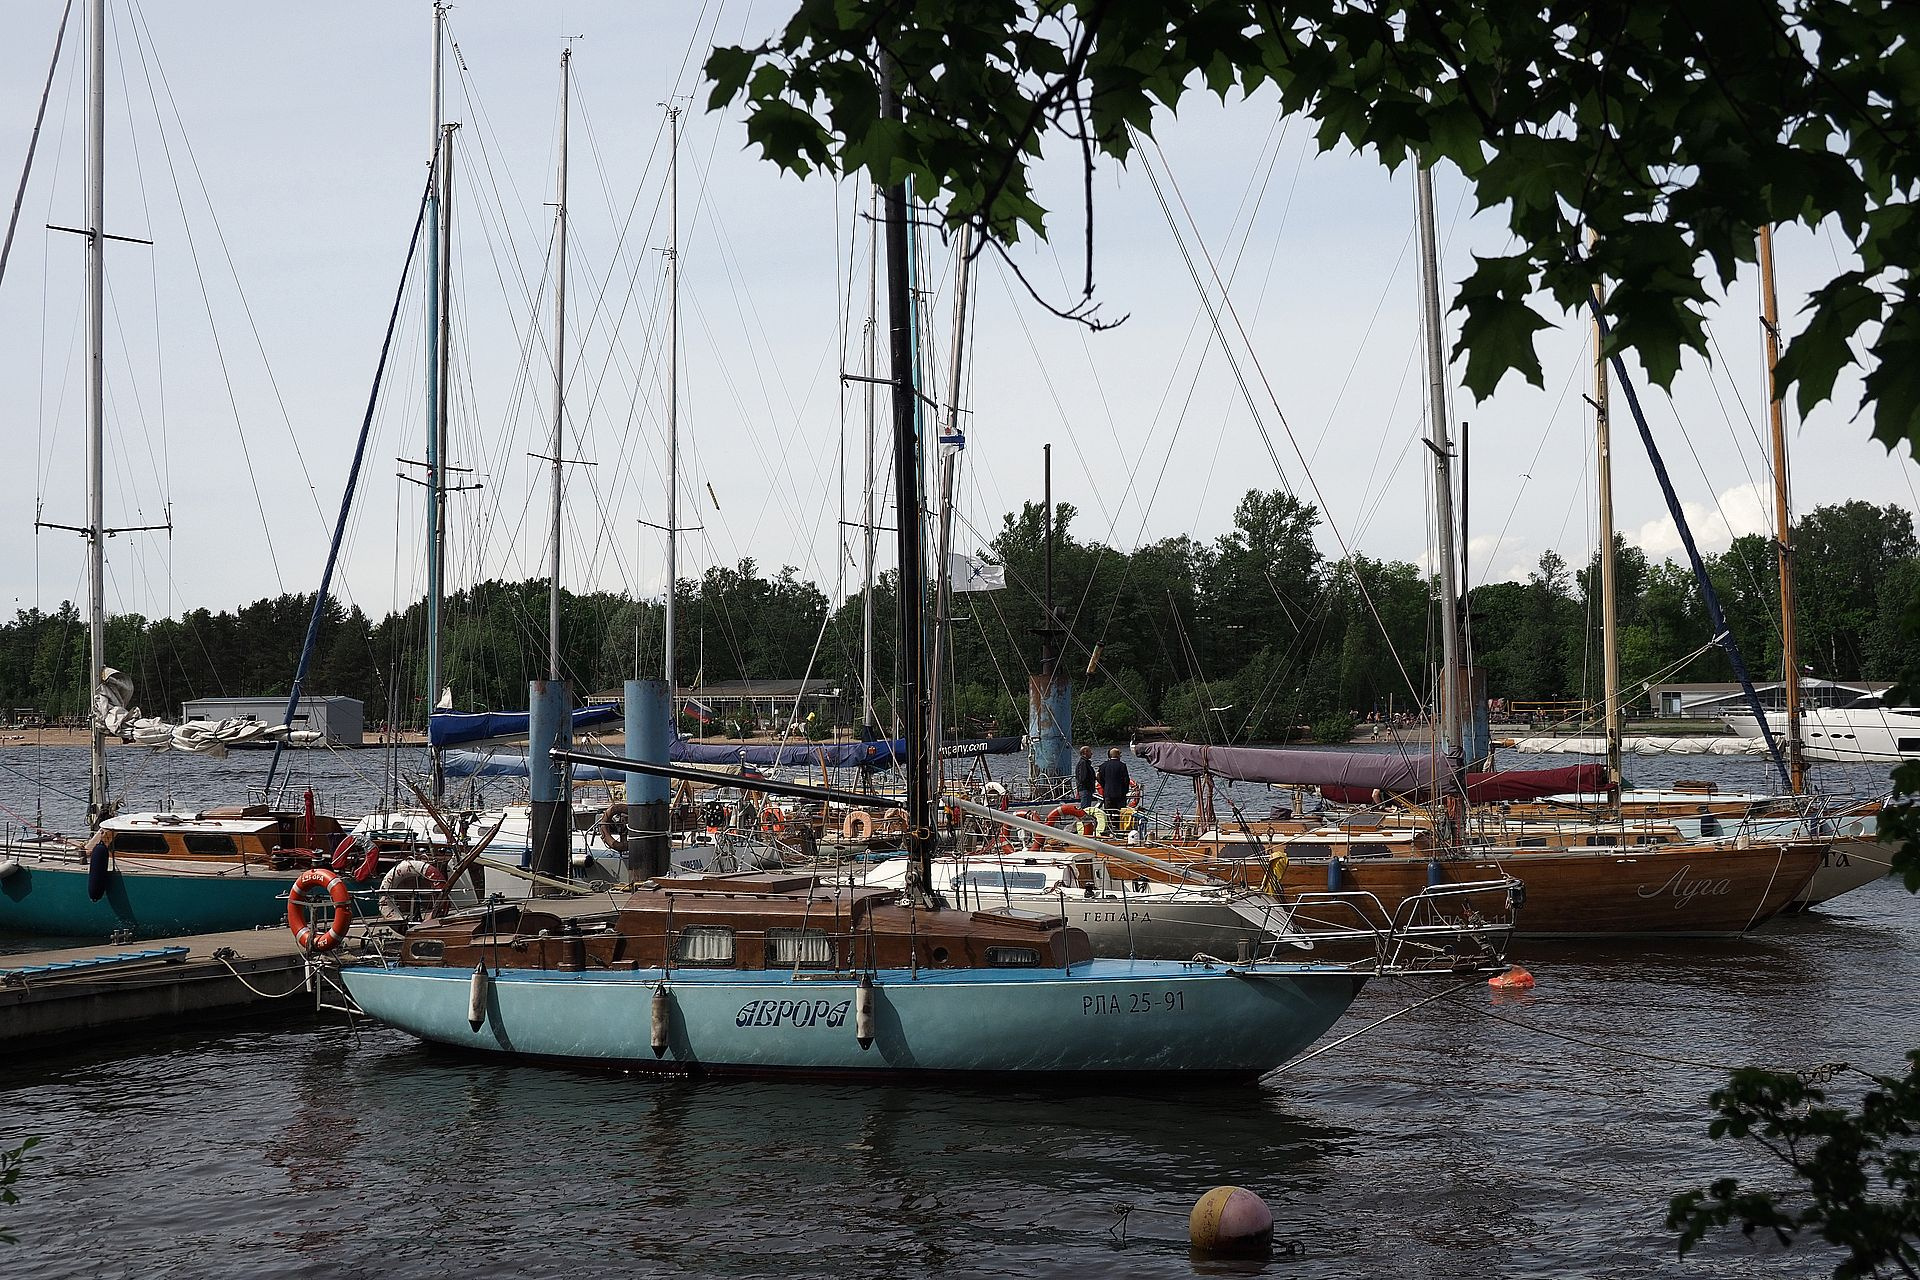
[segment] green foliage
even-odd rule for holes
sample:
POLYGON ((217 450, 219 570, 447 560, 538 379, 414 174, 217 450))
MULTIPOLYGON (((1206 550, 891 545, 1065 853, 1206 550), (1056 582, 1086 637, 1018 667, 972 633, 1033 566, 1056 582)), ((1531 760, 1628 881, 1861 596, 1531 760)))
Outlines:
MULTIPOLYGON (((1414 564, 1322 557, 1312 538, 1318 513, 1287 493, 1252 491, 1237 506, 1233 528, 1209 544, 1181 536, 1126 551, 1077 538, 1073 507, 1058 507, 1054 567, 1061 668, 1074 678, 1077 726, 1101 742, 1124 741, 1145 723, 1166 723, 1182 736, 1213 742, 1278 741, 1331 732, 1340 718, 1414 711, 1431 680, 1433 585, 1414 564)), ((1796 526, 1803 636, 1822 676, 1887 680, 1920 666, 1920 630, 1902 630, 1899 610, 1920 586, 1920 548, 1905 512, 1853 502, 1813 510, 1796 526)), ((770 579, 747 560, 680 583, 678 648, 681 682, 794 678, 807 671, 842 688, 850 722, 860 705, 862 603, 856 595, 830 614, 824 594, 789 566, 770 579)), ((1008 591, 955 596, 947 649, 944 721, 959 736, 1023 733, 1043 622, 1045 511, 1031 503, 1005 518, 987 553, 1007 570, 1008 591)), ((1517 700, 1593 699, 1598 663, 1597 569, 1574 571, 1549 552, 1524 582, 1484 583, 1469 594, 1470 635, 1491 696, 1517 700)), ((138 700, 150 709, 176 711, 179 699, 205 692, 285 692, 312 598, 280 597, 219 614, 196 611, 178 620, 112 619, 110 648, 135 674, 138 700)), ((528 681, 546 673, 546 585, 482 582, 447 601, 443 669, 460 707, 522 706, 528 681)), ((1623 675, 1630 691, 1649 679, 1730 680, 1691 572, 1620 542, 1616 552, 1623 675)), ((423 605, 372 623, 355 609, 329 611, 308 689, 363 698, 373 724, 386 718, 390 689, 403 725, 419 726, 425 701, 423 605)), ((564 668, 583 695, 612 691, 635 669, 658 670, 661 605, 611 593, 563 594, 564 668)), ((48 614, 25 610, 0 628, 0 705, 79 714, 85 665, 85 629, 70 605, 48 614)), ((1777 580, 1770 540, 1747 536, 1709 566, 1733 629, 1757 674, 1778 672, 1777 580)), ((895 581, 885 574, 876 585, 876 728, 893 726, 895 581)), ((690 736, 752 734, 752 723, 698 723, 680 707, 680 730, 690 736)))
POLYGON ((1826 1091, 1798 1075, 1750 1069, 1738 1071, 1709 1100, 1718 1117, 1710 1125, 1711 1136, 1751 1142, 1789 1172, 1798 1185, 1790 1192, 1750 1189, 1731 1176, 1673 1198, 1667 1225, 1679 1233, 1679 1253, 1686 1255, 1712 1232, 1736 1225, 1748 1238, 1764 1233, 1786 1247, 1817 1237, 1845 1254, 1833 1272, 1837 1278, 1913 1275, 1920 1265, 1920 1150, 1913 1145, 1920 1130, 1920 1049, 1908 1055, 1908 1071, 1902 1076, 1876 1078, 1856 1109, 1829 1105, 1826 1091))
POLYGON ((1326 744, 1339 744, 1348 742, 1351 738, 1356 724, 1355 716, 1344 712, 1330 715, 1317 720, 1311 725, 1311 736, 1315 742, 1326 744))
MULTIPOLYGON (((0 1206, 11 1206, 18 1203, 18 1193, 13 1189, 22 1174, 28 1152, 42 1141, 38 1136, 26 1138, 21 1144, 13 1148, 0 1151, 0 1206)), ((17 1237, 0 1229, 0 1244, 18 1244, 17 1237)))
POLYGON ((1503 209, 1517 251, 1479 264, 1457 295, 1467 387, 1484 399, 1510 370, 1540 381, 1532 336, 1549 322, 1535 302, 1543 293, 1563 310, 1584 309, 1596 279, 1617 281, 1606 302, 1615 348, 1634 351, 1655 382, 1667 386, 1687 349, 1705 356, 1703 276, 1725 283, 1756 256, 1756 230, 1767 224, 1836 225, 1861 260, 1816 291, 1781 369, 1805 412, 1831 395, 1835 377, 1866 346, 1865 400, 1875 435, 1889 446, 1920 439, 1920 123, 1920 8, 1905 0, 1734 0, 1690 6, 1623 0, 1486 4, 1486 0, 1298 0, 1278 6, 1251 0, 1067 0, 1026 6, 1007 0, 933 0, 923 3, 798 0, 791 20, 759 46, 716 48, 706 64, 712 109, 745 102, 748 138, 771 161, 797 173, 865 171, 880 184, 908 181, 950 226, 972 223, 995 247, 1048 231, 1048 211, 1035 200, 1031 176, 1049 134, 1070 140, 1085 166, 1086 279, 1073 313, 1087 314, 1094 285, 1092 171, 1105 160, 1124 163, 1140 133, 1195 88, 1225 97, 1272 89, 1285 111, 1308 116, 1323 150, 1348 144, 1389 166, 1448 161, 1468 179, 1482 209, 1503 209), (878 83, 884 47, 902 123, 880 120, 878 83))

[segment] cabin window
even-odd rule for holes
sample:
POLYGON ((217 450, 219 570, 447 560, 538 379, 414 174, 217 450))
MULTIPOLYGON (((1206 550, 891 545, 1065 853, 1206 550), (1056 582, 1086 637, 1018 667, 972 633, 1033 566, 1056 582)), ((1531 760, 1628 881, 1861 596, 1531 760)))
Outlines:
POLYGON ((1524 836, 1516 839, 1515 846, 1523 848, 1544 848, 1548 846, 1548 841, 1546 837, 1538 836, 1524 836))
POLYGON ((986 962, 988 967, 1038 967, 1041 962, 1040 952, 1033 948, 999 946, 986 948, 986 962))
POLYGON ((1612 835, 1589 836, 1586 840, 1587 846, 1615 846, 1619 844, 1619 839, 1612 835))
POLYGON ((676 963, 692 966, 728 967, 735 963, 735 937, 733 928, 717 926, 693 926, 682 931, 675 947, 674 959, 676 963))
POLYGON ((408 943, 407 954, 410 958, 424 960, 438 960, 444 957, 444 943, 439 940, 422 940, 408 943))
POLYGON ((1920 737, 1902 737, 1897 740, 1897 749, 1901 754, 1920 753, 1920 737))
POLYGON ((766 931, 766 962, 768 967, 831 968, 834 962, 834 953, 832 945, 824 929, 773 928, 766 931))
POLYGON ((1046 892, 1048 888, 1048 878, 1044 871, 1024 871, 996 869, 970 872, 956 878, 956 887, 967 886, 984 889, 1046 892))
POLYGON ((158 833, 124 832, 115 831, 111 838, 111 849, 117 853, 140 854, 166 854, 171 851, 166 836, 158 833))
POLYGON ((183 838, 188 852, 201 855, 231 855, 237 852, 237 846, 232 836, 224 833, 186 833, 183 838))

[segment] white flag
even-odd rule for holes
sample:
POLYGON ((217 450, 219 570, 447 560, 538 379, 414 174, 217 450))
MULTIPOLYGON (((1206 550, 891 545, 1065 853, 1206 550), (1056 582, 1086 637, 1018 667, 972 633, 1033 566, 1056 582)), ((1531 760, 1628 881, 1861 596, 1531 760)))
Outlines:
POLYGON ((1004 567, 956 553, 948 553, 948 574, 950 590, 956 593, 1002 590, 1006 588, 1004 567))

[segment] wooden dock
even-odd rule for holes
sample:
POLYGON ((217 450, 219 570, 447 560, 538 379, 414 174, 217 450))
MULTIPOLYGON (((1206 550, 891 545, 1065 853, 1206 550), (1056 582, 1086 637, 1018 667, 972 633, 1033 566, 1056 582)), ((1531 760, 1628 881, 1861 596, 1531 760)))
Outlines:
POLYGON ((77 1043, 168 1031, 210 1020, 284 1015, 313 1009, 312 997, 300 994, 305 975, 303 955, 287 928, 273 928, 0 956, 0 1056, 77 1043))

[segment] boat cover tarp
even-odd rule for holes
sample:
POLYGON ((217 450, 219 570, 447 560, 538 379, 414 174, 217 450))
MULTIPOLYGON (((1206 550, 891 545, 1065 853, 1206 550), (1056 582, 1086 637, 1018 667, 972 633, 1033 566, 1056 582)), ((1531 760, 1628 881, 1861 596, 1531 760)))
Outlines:
MULTIPOLYGON (((437 748, 496 738, 525 737, 529 733, 530 712, 436 712, 429 719, 429 743, 437 748)), ((572 713, 573 727, 577 729, 621 718, 621 712, 617 703, 576 708, 572 713)))
MULTIPOLYGON (((1215 747, 1199 744, 1157 742, 1137 744, 1134 752, 1161 772, 1185 776, 1211 775, 1216 778, 1290 786, 1315 786, 1327 800, 1344 803, 1369 803, 1377 792, 1389 795, 1419 795, 1432 789, 1432 762, 1430 756, 1295 748, 1215 747)), ((1467 794, 1470 802, 1532 799, 1561 793, 1605 791, 1605 768, 1595 763, 1540 770, 1508 770, 1467 774, 1467 794)))
POLYGON ((1423 789, 1431 783, 1429 758, 1391 753, 1288 748, 1224 747, 1175 742, 1137 743, 1135 753, 1161 772, 1183 776, 1209 775, 1221 779, 1282 785, 1336 787, 1368 794, 1375 789, 1396 794, 1423 789))

